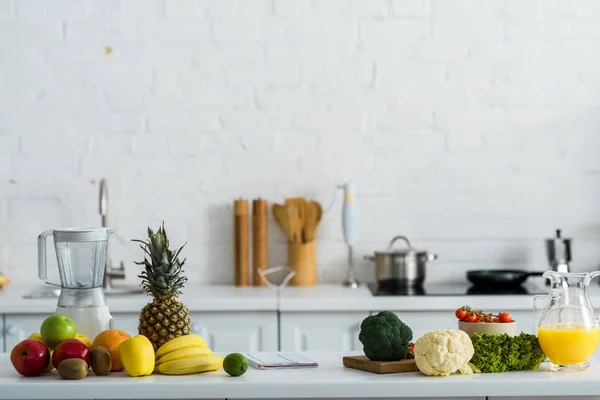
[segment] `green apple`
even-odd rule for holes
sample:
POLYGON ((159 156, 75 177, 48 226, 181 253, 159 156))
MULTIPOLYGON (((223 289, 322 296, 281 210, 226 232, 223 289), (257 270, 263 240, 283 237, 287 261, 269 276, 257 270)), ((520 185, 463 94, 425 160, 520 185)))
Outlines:
POLYGON ((76 334, 76 328, 74 322, 66 316, 58 314, 55 314, 45 319, 41 325, 40 332, 43 340, 50 348, 54 348, 62 341, 74 338, 76 334))

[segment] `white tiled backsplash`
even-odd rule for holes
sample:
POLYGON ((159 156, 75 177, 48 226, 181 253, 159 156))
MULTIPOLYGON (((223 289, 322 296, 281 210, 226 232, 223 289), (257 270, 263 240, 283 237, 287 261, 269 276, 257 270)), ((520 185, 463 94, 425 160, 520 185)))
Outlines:
MULTIPOLYGON (((192 282, 228 283, 232 281, 232 201, 239 196, 280 201, 286 196, 311 196, 328 206, 336 185, 350 178, 357 182, 362 219, 358 256, 383 247, 395 234, 407 234, 417 246, 440 255, 429 267, 428 280, 462 279, 466 269, 492 267, 545 268, 543 240, 559 228, 573 238, 574 268, 592 270, 600 264, 600 4, 595 0, 514 0, 510 1, 392 0, 0 0, 0 268, 18 284, 36 283, 36 235, 43 230, 73 225, 98 225, 98 180, 108 178, 110 224, 123 240, 111 241, 112 255, 127 262, 128 281, 134 281, 142 251, 128 239, 144 237, 147 224, 157 227, 164 218, 174 246, 186 242, 187 272, 192 282)), ((345 274, 346 252, 341 233, 341 197, 325 217, 318 238, 319 277, 321 282, 340 282, 345 274)), ((270 234, 272 265, 284 263, 286 249, 282 233, 272 224, 270 234)), ((373 277, 373 268, 360 258, 360 276, 373 277)))

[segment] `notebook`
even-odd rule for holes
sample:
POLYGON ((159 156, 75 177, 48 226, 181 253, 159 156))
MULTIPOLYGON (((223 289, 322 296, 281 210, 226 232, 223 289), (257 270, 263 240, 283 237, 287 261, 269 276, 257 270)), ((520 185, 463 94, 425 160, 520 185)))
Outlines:
POLYGON ((313 368, 318 367, 318 363, 315 361, 307 358, 297 353, 291 352, 255 352, 251 353, 247 353, 246 355, 249 365, 258 369, 284 369, 307 368, 313 368))

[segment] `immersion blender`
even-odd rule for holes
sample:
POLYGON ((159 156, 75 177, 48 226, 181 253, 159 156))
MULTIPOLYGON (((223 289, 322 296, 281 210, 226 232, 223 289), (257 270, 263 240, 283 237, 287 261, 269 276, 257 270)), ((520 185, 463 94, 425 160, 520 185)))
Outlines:
POLYGON ((349 288, 355 289, 360 285, 356 279, 353 249, 356 244, 359 226, 358 215, 358 207, 355 196, 356 190, 356 184, 352 182, 346 182, 341 187, 344 191, 344 201, 342 215, 342 221, 344 238, 345 242, 348 247, 348 264, 347 277, 343 284, 345 286, 349 288))

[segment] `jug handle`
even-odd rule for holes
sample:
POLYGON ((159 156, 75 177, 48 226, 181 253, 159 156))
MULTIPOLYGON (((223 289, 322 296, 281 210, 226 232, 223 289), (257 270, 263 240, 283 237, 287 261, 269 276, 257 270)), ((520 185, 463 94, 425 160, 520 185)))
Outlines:
POLYGON ((48 236, 53 236, 53 230, 50 230, 43 232, 39 235, 37 239, 38 255, 38 275, 40 279, 47 283, 57 285, 47 281, 47 263, 46 244, 46 240, 48 236))
POLYGON ((586 276, 586 280, 585 282, 587 287, 595 277, 600 276, 600 271, 593 271, 587 274, 589 275, 586 276))

